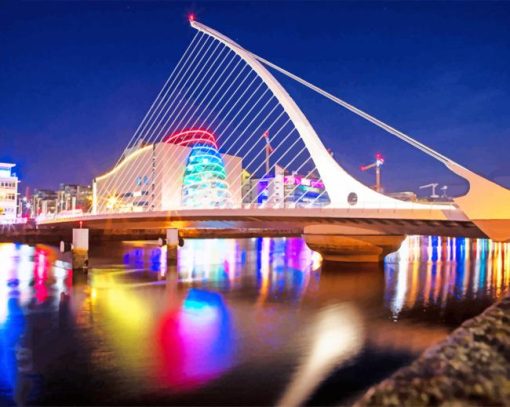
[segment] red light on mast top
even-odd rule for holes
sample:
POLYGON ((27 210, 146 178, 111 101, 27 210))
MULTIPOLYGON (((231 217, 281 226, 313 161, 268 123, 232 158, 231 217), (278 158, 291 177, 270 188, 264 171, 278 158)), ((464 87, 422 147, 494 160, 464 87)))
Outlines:
POLYGON ((384 159, 381 153, 377 153, 375 157, 376 159, 376 165, 379 167, 383 165, 384 163, 384 159))
POLYGON ((190 22, 194 22, 196 19, 196 17, 194 13, 189 13, 188 16, 188 21, 190 22))

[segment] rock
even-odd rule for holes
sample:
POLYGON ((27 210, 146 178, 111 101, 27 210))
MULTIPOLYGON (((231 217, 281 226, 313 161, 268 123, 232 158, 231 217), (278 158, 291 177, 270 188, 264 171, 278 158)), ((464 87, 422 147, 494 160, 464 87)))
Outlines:
POLYGON ((464 323, 440 343, 429 348, 414 362, 409 366, 399 370, 392 376, 369 390, 355 405, 359 407, 364 406, 392 406, 411 405, 415 406, 438 405, 451 407, 477 405, 510 405, 510 296, 506 296, 498 303, 490 307, 480 315, 464 323))

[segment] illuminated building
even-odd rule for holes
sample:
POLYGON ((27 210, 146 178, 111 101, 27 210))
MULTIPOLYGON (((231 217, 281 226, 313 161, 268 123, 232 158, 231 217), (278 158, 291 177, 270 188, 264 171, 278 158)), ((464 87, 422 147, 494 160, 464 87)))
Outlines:
POLYGON ((8 224, 16 222, 17 210, 17 205, 18 185, 19 181, 16 175, 12 173, 12 168, 16 165, 9 163, 0 163, 0 224, 8 224))
POLYGON ((225 166, 223 159, 217 148, 216 140, 208 133, 204 133, 212 137, 201 136, 199 140, 192 138, 196 134, 192 133, 186 133, 167 138, 166 142, 176 144, 183 146, 191 146, 192 148, 187 159, 183 180, 181 200, 181 206, 189 208, 198 208, 227 207, 231 206, 231 195, 227 178, 225 166))
POLYGON ((53 215, 57 213, 57 194, 54 190, 44 189, 35 189, 32 200, 32 210, 33 208, 32 216, 44 216, 53 215))
POLYGON ((57 212, 60 213, 88 212, 91 206, 92 198, 92 188, 88 184, 87 186, 72 184, 60 184, 60 188, 57 192, 57 212))
POLYGON ((149 145, 140 144, 128 151, 120 162, 109 172, 94 179, 92 212, 134 212, 154 210, 167 210, 188 207, 198 207, 203 208, 241 206, 241 175, 242 171, 241 158, 219 152, 215 136, 208 131, 196 129, 182 131, 168 135, 162 142, 149 145))
POLYGON ((262 205, 275 208, 310 207, 310 206, 319 207, 328 205, 330 201, 323 182, 316 178, 303 176, 296 173, 288 174, 284 174, 284 170, 276 166, 275 175, 259 179, 250 179, 245 182, 243 186, 243 202, 246 204, 253 204, 262 205))

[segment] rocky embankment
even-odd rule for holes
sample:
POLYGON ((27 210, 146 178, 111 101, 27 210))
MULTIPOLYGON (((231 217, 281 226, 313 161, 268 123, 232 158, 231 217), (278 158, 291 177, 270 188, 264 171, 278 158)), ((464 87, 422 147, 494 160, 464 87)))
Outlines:
POLYGON ((510 295, 490 307, 480 315, 465 322, 443 341, 427 350, 411 365, 400 370, 390 377, 369 390, 364 397, 357 402, 355 406, 410 406, 443 405, 449 406, 486 405, 510 406, 510 295))

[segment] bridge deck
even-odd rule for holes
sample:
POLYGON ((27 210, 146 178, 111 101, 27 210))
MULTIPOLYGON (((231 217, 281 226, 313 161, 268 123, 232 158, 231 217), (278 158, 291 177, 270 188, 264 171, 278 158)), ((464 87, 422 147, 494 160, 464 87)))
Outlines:
POLYGON ((40 228, 48 228, 56 230, 77 227, 81 222, 84 227, 117 233, 134 231, 176 228, 187 230, 204 231, 210 235, 212 230, 216 230, 218 235, 223 231, 249 231, 257 230, 264 233, 300 234, 305 226, 316 224, 335 224, 369 229, 387 234, 409 234, 459 236, 482 238, 487 236, 482 232, 459 211, 445 210, 411 210, 407 211, 382 209, 332 209, 324 208, 300 209, 229 209, 185 210, 158 212, 89 215, 78 217, 46 220, 39 223, 40 228))

